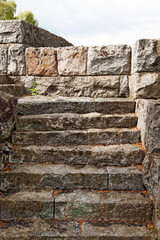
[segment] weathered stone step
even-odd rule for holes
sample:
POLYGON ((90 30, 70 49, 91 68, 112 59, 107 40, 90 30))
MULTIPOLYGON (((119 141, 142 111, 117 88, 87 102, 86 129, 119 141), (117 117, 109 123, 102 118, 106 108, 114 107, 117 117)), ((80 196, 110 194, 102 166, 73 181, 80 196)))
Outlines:
POLYGON ((46 165, 32 165, 34 166, 26 165, 12 166, 6 171, 1 171, 0 174, 1 185, 0 190, 4 191, 8 190, 31 189, 57 189, 61 190, 84 189, 109 190, 120 190, 137 191, 141 191, 146 190, 143 183, 142 172, 140 168, 135 166, 129 167, 93 167, 89 166, 79 167, 80 168, 67 165, 54 165, 48 164, 46 165))
POLYGON ((63 130, 80 129, 101 128, 101 129, 106 128, 129 128, 136 127, 137 123, 137 118, 134 114, 118 115, 103 115, 99 113, 76 114, 74 113, 58 113, 60 114, 55 113, 55 114, 32 115, 28 115, 19 117, 19 118, 16 125, 16 129, 19 131, 42 131, 63 130))
POLYGON ((112 240, 156 240, 156 235, 144 224, 135 224, 113 223, 105 223, 101 224, 95 223, 90 223, 86 222, 82 223, 81 228, 77 222, 45 222, 30 222, 26 221, 24 222, 20 222, 16 223, 16 222, 7 223, 3 226, 0 226, 0 238, 3 240, 9 240, 13 239, 20 240, 24 239, 27 240, 39 239, 40 240, 46 240, 50 239, 61 240, 75 239, 80 240, 101 240, 105 239, 112 240))
POLYGON ((13 84, 0 84, 0 91, 5 92, 7 93, 15 96, 18 97, 22 96, 24 91, 24 87, 21 85, 15 84, 17 85, 13 84))
POLYGON ((132 100, 127 98, 94 98, 76 97, 78 98, 72 97, 74 98, 68 97, 53 97, 35 96, 32 96, 28 97, 24 97, 20 99, 19 100, 19 113, 23 115, 33 115, 42 114, 63 113, 67 112, 78 113, 84 113, 97 112, 107 114, 113 114, 134 113, 135 111, 135 101, 132 100))
POLYGON ((24 191, 15 193, 11 193, 6 195, 0 195, 0 205, 1 219, 2 221, 9 220, 57 220, 64 221, 68 220, 81 221, 107 221, 105 222, 113 221, 117 221, 124 222, 128 221, 133 222, 150 222, 152 215, 152 203, 148 196, 142 193, 124 192, 115 192, 111 191, 103 193, 95 191, 83 191, 78 190, 78 191, 63 193, 58 193, 55 199, 53 191, 24 191))
POLYGON ((152 214, 152 205, 151 201, 148 196, 141 193, 123 192, 110 192, 100 193, 88 191, 75 191, 71 193, 61 193, 56 197, 55 202, 55 220, 74 220, 83 221, 81 220, 90 221, 130 221, 139 222, 150 221, 152 214))
POLYGON ((77 130, 55 131, 46 131, 18 132, 14 132, 12 135, 12 140, 13 144, 18 145, 52 145, 56 146, 69 145, 103 145, 126 144, 130 144, 139 143, 140 141, 140 131, 136 129, 132 129, 122 128, 123 129, 115 128, 110 128, 106 129, 97 129, 81 130, 77 130))
POLYGON ((79 146, 71 146, 73 147, 66 146, 58 147, 60 146, 55 147, 49 146, 33 146, 21 147, 17 146, 12 149, 9 156, 9 162, 12 164, 17 164, 28 163, 32 164, 47 163, 59 164, 80 165, 92 165, 103 166, 107 165, 118 166, 141 165, 145 154, 141 146, 136 145, 124 144, 126 145, 121 145, 99 146, 87 146, 83 145, 79 146))

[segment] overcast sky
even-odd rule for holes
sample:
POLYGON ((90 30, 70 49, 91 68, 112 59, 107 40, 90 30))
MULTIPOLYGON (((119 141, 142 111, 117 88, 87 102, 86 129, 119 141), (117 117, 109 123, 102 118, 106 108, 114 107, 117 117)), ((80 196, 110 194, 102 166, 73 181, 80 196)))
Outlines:
POLYGON ((137 39, 144 38, 153 38, 160 39, 160 0, 15 0, 17 7, 17 13, 26 10, 31 10, 34 14, 39 23, 39 26, 55 34, 63 37, 75 45, 84 45, 88 46, 95 45, 119 44, 123 43, 132 45, 137 39))

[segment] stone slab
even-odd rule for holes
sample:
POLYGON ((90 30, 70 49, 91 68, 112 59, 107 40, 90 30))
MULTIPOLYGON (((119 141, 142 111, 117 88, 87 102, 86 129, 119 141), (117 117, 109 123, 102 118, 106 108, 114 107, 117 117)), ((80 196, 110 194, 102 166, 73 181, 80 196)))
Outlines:
POLYGON ((26 63, 27 74, 30 75, 34 75, 51 76, 57 76, 57 53, 55 49, 53 48, 27 48, 26 51, 25 55, 26 63))
POLYGON ((86 220, 93 221, 128 221, 132 222, 136 221, 141 222, 148 221, 151 219, 152 211, 152 205, 147 195, 139 194, 141 193, 121 192, 113 192, 101 193, 89 191, 75 191, 71 193, 62 193, 57 196, 55 200, 55 220, 68 220, 72 219, 80 221, 88 221, 86 220))
POLYGON ((148 151, 154 153, 160 153, 160 101, 156 100, 149 100, 139 99, 141 100, 137 100, 136 111, 138 118, 138 124, 137 126, 140 130, 141 128, 142 137, 142 141, 148 151))
POLYGON ((160 42, 159 40, 151 39, 141 39, 136 42, 133 50, 132 61, 132 71, 133 73, 138 72, 160 72, 160 42))
POLYGON ((122 167, 124 168, 118 167, 109 167, 107 168, 108 174, 108 179, 109 183, 108 188, 111 190, 118 190, 137 191, 144 191, 145 189, 145 187, 143 181, 142 171, 139 167, 135 167, 131 166, 133 167, 122 167))
POLYGON ((8 46, 6 45, 1 44, 0 47, 0 74, 6 74, 7 72, 7 65, 8 51, 8 46))
POLYGON ((131 47, 126 45, 110 45, 106 46, 103 46, 89 47, 88 53, 87 74, 90 75, 129 75, 131 70, 131 47))
POLYGON ((17 189, 65 189, 69 189, 67 190, 74 189, 98 189, 100 190, 107 189, 108 185, 108 179, 107 168, 98 168, 89 166, 85 166, 80 168, 66 165, 52 165, 46 164, 48 165, 40 165, 28 166, 20 165, 22 166, 13 167, 8 171, 4 171, 0 173, 1 183, 1 190, 3 191, 17 189))
POLYGON ((12 140, 13 144, 18 145, 26 146, 29 145, 49 145, 60 146, 64 145, 67 146, 76 145, 74 146, 83 145, 103 145, 126 144, 131 144, 140 143, 140 131, 136 129, 132 129, 122 128, 121 129, 115 128, 110 128, 106 129, 99 129, 77 130, 55 131, 42 131, 20 132, 13 132, 12 136, 12 140))
POLYGON ((40 28, 21 20, 2 20, 4 21, 0 21, 0 43, 22 43, 27 44, 31 46, 42 47, 60 47, 71 46, 72 44, 67 41, 63 38, 55 35, 41 28, 40 28))
MULTIPOLYGON (((78 114, 70 113, 64 113, 58 114, 54 114, 32 115, 20 116, 17 121, 16 128, 16 130, 21 131, 44 131, 63 130, 80 129, 99 128, 97 129, 103 128, 101 129, 108 128, 129 128, 136 127, 137 123, 137 118, 135 114, 117 115, 103 115, 99 113, 78 114)), ((0 88, 1 90, 1 85, 0 88)))
POLYGON ((129 84, 130 88, 130 93, 131 97, 138 99, 141 98, 148 98, 146 99, 153 98, 160 98, 160 73, 152 72, 152 73, 140 72, 142 73, 137 73, 133 74, 130 78, 129 84))
POLYGON ((135 108, 136 102, 130 99, 124 98, 97 98, 77 97, 79 98, 73 97, 58 97, 32 96, 34 97, 30 96, 28 97, 24 97, 20 98, 18 102, 19 104, 19 113, 22 115, 34 115, 41 114, 62 113, 68 112, 73 113, 84 113, 97 112, 107 114, 114 114, 133 113, 135 112, 135 108))
POLYGON ((17 84, 0 84, 0 91, 5 92, 9 94, 14 95, 16 97, 20 97, 22 96, 24 92, 24 88, 23 85, 17 84))
POLYGON ((8 74, 11 75, 26 75, 25 58, 25 45, 23 44, 11 44, 8 49, 8 74))
POLYGON ((0 227, 0 237, 4 240, 14 240, 15 238, 18 240, 22 239, 31 240, 36 239, 43 240, 47 240, 51 239, 60 240, 76 239, 80 240, 84 239, 95 240, 99 239, 104 240, 108 239, 111 240, 156 240, 156 235, 144 224, 137 224, 103 223, 91 223, 85 222, 81 224, 81 230, 79 226, 78 222, 64 222, 60 221, 60 222, 30 222, 5 223, 5 225, 0 227))
POLYGON ((69 147, 65 146, 59 147, 60 146, 55 147, 49 146, 37 146, 17 147, 13 148, 10 153, 9 158, 9 162, 13 164, 19 164, 28 163, 32 164, 49 163, 57 164, 80 165, 86 165, 105 166, 107 165, 118 166, 141 165, 145 154, 143 149, 137 145, 125 144, 127 145, 122 145, 100 146, 77 146, 69 147))
POLYGON ((53 215, 54 205, 53 201, 54 201, 53 197, 52 192, 43 191, 39 192, 23 191, 24 192, 20 192, 12 194, 6 195, 8 196, 2 195, 0 197, 0 204, 1 220, 49 220, 53 220, 53 215))

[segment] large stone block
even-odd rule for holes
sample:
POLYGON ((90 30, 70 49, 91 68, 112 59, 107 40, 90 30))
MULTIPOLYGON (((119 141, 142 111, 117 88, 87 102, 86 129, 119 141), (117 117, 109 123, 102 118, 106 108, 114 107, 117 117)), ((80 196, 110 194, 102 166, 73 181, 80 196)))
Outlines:
POLYGON ((80 165, 109 166, 122 166, 137 165, 141 165, 145 154, 143 149, 138 145, 133 145, 127 144, 129 145, 121 145, 99 146, 72 146, 74 147, 68 146, 55 147, 49 146, 38 146, 18 147, 14 147, 11 151, 9 155, 9 162, 14 164, 15 163, 19 164, 26 163, 34 164, 47 163, 57 164, 80 165))
POLYGON ((58 77, 49 78, 43 77, 36 77, 36 88, 37 94, 42 95, 56 96, 55 95, 70 97, 68 96, 75 97, 104 97, 102 98, 111 97, 127 97, 129 88, 128 87, 128 77, 126 76, 67 76, 65 77, 62 76, 58 77))
POLYGON ((136 73, 131 76, 129 82, 130 93, 132 98, 153 98, 160 98, 160 73, 155 73, 157 72, 152 73, 148 73, 146 72, 144 73, 136 73))
POLYGON ((138 72, 160 72, 160 40, 146 39, 141 39, 136 42, 133 50, 132 65, 132 71, 133 73, 138 72))
POLYGON ((8 74, 11 75, 24 75, 26 74, 25 63, 25 45, 21 44, 11 44, 8 50, 8 74))
POLYGON ((51 76, 56 76, 57 74, 57 69, 56 50, 53 48, 27 48, 26 51, 26 64, 27 74, 30 75, 34 75, 51 76))
POLYGON ((56 197, 55 202, 55 220, 68 220, 72 219, 82 221, 80 220, 87 221, 131 221, 129 222, 135 221, 142 222, 147 221, 151 218, 152 212, 152 205, 147 195, 139 194, 141 193, 121 192, 110 192, 102 193, 90 191, 75 191, 71 193, 61 193, 56 197))
POLYGON ((90 75, 118 75, 120 74, 125 75, 130 74, 131 62, 131 49, 129 46, 125 45, 108 45, 110 46, 105 46, 89 47, 88 54, 88 61, 87 74, 90 75))
POLYGON ((22 43, 27 44, 31 46, 42 47, 60 47, 71 46, 72 44, 67 41, 63 38, 55 35, 41 28, 40 28, 21 20, 3 20, 5 21, 0 21, 0 43, 22 43))
POLYGON ((7 56, 8 52, 7 54, 8 49, 7 45, 0 45, 0 74, 6 74, 7 72, 7 56))
POLYGON ((138 122, 137 126, 140 130, 141 128, 141 133, 142 141, 148 151, 156 153, 160 153, 160 101, 156 100, 148 100, 140 99, 142 100, 137 100, 136 112, 138 117, 138 122))
POLYGON ((65 75, 63 76, 72 75, 86 75, 87 67, 87 58, 88 48, 86 47, 81 46, 79 47, 74 47, 58 48, 57 51, 58 65, 58 69, 59 75, 65 75))
POLYGON ((17 100, 14 96, 7 94, 3 92, 0 92, 0 141, 1 141, 9 137, 10 135, 11 130, 12 130, 16 120, 17 112, 17 100))

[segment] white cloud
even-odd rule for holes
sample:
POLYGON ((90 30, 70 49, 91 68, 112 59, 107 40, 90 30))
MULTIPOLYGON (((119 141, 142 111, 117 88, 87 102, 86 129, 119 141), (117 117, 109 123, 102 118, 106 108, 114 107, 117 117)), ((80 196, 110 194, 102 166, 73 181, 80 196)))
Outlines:
POLYGON ((42 0, 16 0, 18 11, 30 10, 35 14, 35 18, 37 18, 40 26, 56 34, 66 38, 76 45, 99 45, 115 43, 124 43, 131 44, 139 38, 159 38, 160 32, 160 0, 86 0, 42 0))

